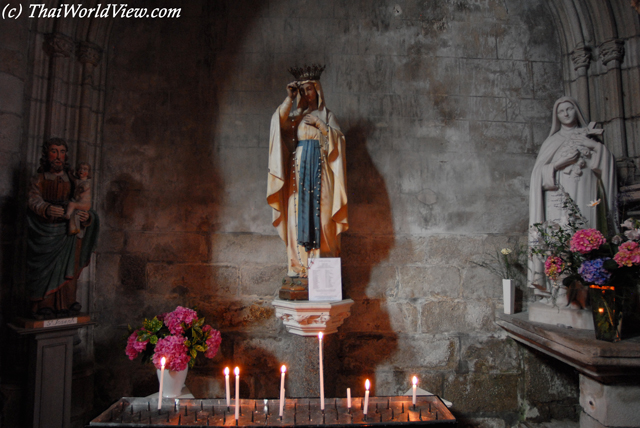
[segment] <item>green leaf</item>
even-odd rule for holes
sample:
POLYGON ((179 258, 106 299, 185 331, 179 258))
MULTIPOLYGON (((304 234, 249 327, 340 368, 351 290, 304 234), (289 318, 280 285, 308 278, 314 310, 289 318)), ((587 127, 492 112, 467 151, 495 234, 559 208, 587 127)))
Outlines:
POLYGON ((187 348, 191 347, 191 341, 187 340, 184 343, 184 344, 187 348))
POLYGON ((158 337, 155 335, 154 335, 150 337, 150 343, 154 345, 157 344, 158 340, 158 337))
POLYGON ((194 327, 196 327, 200 328, 204 324, 205 318, 203 317, 199 319, 194 323, 194 327))
POLYGON ((194 360, 195 360, 195 359, 197 355, 197 353, 196 349, 191 349, 190 352, 190 354, 194 360))
POLYGON ((195 345, 194 348, 196 350, 199 352, 204 352, 206 351, 203 346, 199 345, 195 345))

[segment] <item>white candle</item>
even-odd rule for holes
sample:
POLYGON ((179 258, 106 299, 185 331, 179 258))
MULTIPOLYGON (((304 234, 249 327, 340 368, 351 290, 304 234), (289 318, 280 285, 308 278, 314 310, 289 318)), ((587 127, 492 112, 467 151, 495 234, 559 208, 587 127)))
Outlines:
POLYGON ((365 383, 365 388, 366 388, 364 405, 363 414, 366 415, 368 410, 369 391, 370 385, 370 381, 367 379, 365 383))
POLYGON ((416 392, 418 380, 416 376, 414 376, 412 380, 413 386, 413 394, 412 401, 414 408, 416 404, 416 392))
POLYGON ((321 331, 318 335, 319 339, 319 366, 320 388, 320 399, 321 409, 323 412, 325 407, 324 398, 324 391, 323 368, 323 361, 322 344, 322 340, 323 334, 321 331))
POLYGON ((238 420, 239 418, 239 372, 240 372, 238 367, 234 368, 234 372, 236 376, 236 384, 235 389, 236 387, 235 394, 235 419, 238 420))
POLYGON ((347 405, 350 410, 351 407, 351 393, 350 388, 347 388, 347 405))
POLYGON ((227 366, 224 370, 226 387, 226 399, 227 409, 230 405, 230 389, 229 374, 230 372, 228 367, 227 366))
POLYGON ((163 383, 164 373, 165 369, 166 359, 165 357, 162 357, 161 362, 161 371, 160 382, 158 400, 158 410, 161 410, 162 404, 163 383))
POLYGON ((285 393, 284 388, 285 382, 285 378, 286 366, 282 364, 281 371, 281 378, 280 399, 280 404, 279 415, 282 419, 283 413, 284 403, 285 393))

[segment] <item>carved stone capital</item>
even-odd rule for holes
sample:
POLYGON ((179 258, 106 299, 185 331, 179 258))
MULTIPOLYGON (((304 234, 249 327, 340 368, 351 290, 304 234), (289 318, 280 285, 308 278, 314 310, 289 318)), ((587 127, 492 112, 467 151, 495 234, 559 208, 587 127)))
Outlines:
POLYGON ((74 40, 70 37, 61 33, 54 33, 45 35, 45 49, 50 56, 55 57, 70 57, 73 52, 75 45, 74 40))
POLYGON ((612 39, 605 42, 600 45, 600 57, 603 65, 615 60, 621 63, 624 57, 625 52, 624 45, 624 41, 619 39, 612 39))
POLYGON ((89 42, 82 42, 78 47, 77 52, 77 56, 79 61, 84 64, 90 64, 94 66, 97 66, 101 59, 103 51, 99 46, 89 42))
POLYGON ((350 299, 334 302, 291 301, 287 300, 275 299, 272 303, 276 310, 276 318, 282 320, 288 332, 302 336, 314 336, 321 332, 325 334, 335 333, 339 327, 350 314, 350 307, 353 305, 354 301, 350 299))
POLYGON ((590 47, 586 46, 583 43, 579 43, 574 49, 571 53, 571 59, 574 66, 574 70, 577 70, 581 68, 589 68, 592 56, 590 47))

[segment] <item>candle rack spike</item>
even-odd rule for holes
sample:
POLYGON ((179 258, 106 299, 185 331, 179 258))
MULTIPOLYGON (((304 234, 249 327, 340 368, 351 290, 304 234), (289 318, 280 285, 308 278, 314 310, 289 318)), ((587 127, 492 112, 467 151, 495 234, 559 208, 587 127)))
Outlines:
POLYGON ((147 403, 148 411, 150 411, 150 402, 148 401, 147 403))
POLYGON ((405 411, 404 407, 404 403, 402 403, 402 412, 400 413, 404 413, 405 411))
POLYGON ((189 405, 185 406, 185 417, 189 416, 188 415, 188 406, 189 405))
POLYGON ((120 423, 120 424, 124 424, 123 423, 124 414, 121 414, 120 423))
POLYGON ((388 397, 387 404, 387 410, 389 410, 390 406, 390 400, 388 397))
POLYGON ((235 425, 238 426, 238 419, 235 420, 235 425))
POLYGON ((394 419, 395 417, 394 413, 394 409, 391 409, 391 418, 394 419))
POLYGON ((431 410, 431 404, 429 401, 429 405, 428 409, 429 413, 433 412, 431 410))
POLYGON ((200 408, 202 412, 203 410, 203 403, 201 399, 200 404, 200 408))
POLYGON ((207 426, 211 425, 210 424, 210 418, 211 417, 207 416, 207 426))
POLYGON ((379 414, 379 422, 382 423, 382 414, 379 414))
POLYGON ((322 417, 322 422, 324 426, 326 424, 325 419, 325 415, 323 412, 322 417))
POLYGON ((438 420, 438 413, 436 410, 435 415, 435 420, 438 420))
POLYGON ((297 422, 296 421, 296 415, 294 412, 293 421, 293 425, 295 426, 297 422))
POLYGON ((152 420, 150 414, 149 416, 149 425, 153 424, 152 423, 152 420))
POLYGON ((407 422, 410 422, 410 415, 411 414, 407 413, 407 422))
POLYGON ((223 423, 226 423, 226 412, 223 412, 223 423))
POLYGON ((167 423, 170 421, 170 412, 167 412, 167 421, 166 419, 167 423))
POLYGON ((183 415, 179 415, 178 424, 178 425, 182 425, 181 416, 183 415))
POLYGON ((194 419, 196 423, 198 420, 198 412, 196 409, 194 416, 194 419))
POLYGON ((257 409, 257 403, 258 402, 254 401, 254 411, 258 410, 257 409))
POLYGON ((211 407, 211 412, 214 417, 215 415, 215 407, 213 404, 211 407))
POLYGON ((379 413, 378 408, 378 403, 376 403, 375 412, 375 413, 379 413))
POLYGON ((135 414, 134 413, 134 405, 132 402, 131 407, 131 415, 135 414))
POLYGON ((251 417, 251 421, 253 424, 254 420, 254 414, 252 411, 251 417))

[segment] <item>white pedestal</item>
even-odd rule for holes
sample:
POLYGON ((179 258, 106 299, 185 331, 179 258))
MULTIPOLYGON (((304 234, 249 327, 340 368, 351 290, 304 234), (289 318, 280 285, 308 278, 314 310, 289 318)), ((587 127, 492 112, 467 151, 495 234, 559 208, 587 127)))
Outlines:
POLYGON ((338 328, 350 314, 350 307, 353 305, 354 301, 350 299, 330 302, 289 301, 276 298, 272 303, 276 310, 276 317, 282 320, 288 332, 302 336, 314 336, 321 332, 325 335, 337 332, 338 328))
POLYGON ((542 303, 533 303, 528 306, 529 321, 536 322, 558 326, 572 327, 577 329, 594 330, 593 319, 590 308, 586 309, 577 309, 553 307, 542 303))

